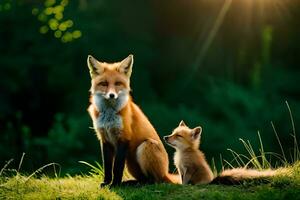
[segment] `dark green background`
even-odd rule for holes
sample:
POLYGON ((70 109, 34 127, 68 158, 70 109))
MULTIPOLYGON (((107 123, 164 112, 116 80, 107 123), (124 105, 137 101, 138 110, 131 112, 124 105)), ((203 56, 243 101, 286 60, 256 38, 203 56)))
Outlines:
MULTIPOLYGON (((77 161, 82 160, 90 162, 100 161, 100 152, 99 143, 91 128, 92 124, 87 112, 90 82, 86 60, 88 54, 107 62, 119 61, 132 53, 135 59, 131 84, 135 101, 147 115, 161 136, 169 134, 182 118, 191 128, 200 124, 203 128, 201 147, 210 162, 213 157, 220 167, 220 155, 231 161, 230 153, 225 149, 230 148, 240 152, 245 152, 239 138, 249 140, 258 151, 258 142, 257 131, 260 130, 265 150, 280 153, 280 149, 270 123, 274 122, 280 138, 288 157, 293 147, 292 128, 285 100, 289 102, 293 113, 296 129, 300 119, 300 59, 300 0, 294 0, 167 0, 133 0, 129 1, 105 0, 72 0, 65 7, 62 21, 70 19, 75 23, 68 31, 80 30, 82 37, 65 43, 54 37, 54 31, 50 30, 44 34, 39 32, 41 27, 47 27, 52 15, 48 15, 44 20, 39 20, 39 16, 47 6, 42 1, 10 0, 2 0, 0 7, 0 167, 9 159, 14 158, 14 165, 18 165, 22 152, 26 153, 22 168, 25 171, 31 171, 50 162, 58 162, 62 167, 63 172, 72 173, 88 170, 77 161)), ((56 0, 54 6, 60 4, 61 0, 56 0)), ((173 151, 167 147, 171 157, 173 151)))

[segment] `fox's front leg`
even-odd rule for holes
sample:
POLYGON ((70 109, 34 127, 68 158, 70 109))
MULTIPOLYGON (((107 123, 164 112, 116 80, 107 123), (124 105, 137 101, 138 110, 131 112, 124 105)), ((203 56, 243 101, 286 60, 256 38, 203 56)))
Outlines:
POLYGON ((117 147, 116 156, 114 161, 113 174, 114 174, 113 181, 111 185, 111 187, 113 187, 121 184, 123 173, 125 165, 126 156, 128 151, 128 143, 126 142, 119 141, 117 147))
POLYGON ((187 168, 183 168, 182 172, 181 173, 182 180, 182 184, 189 184, 192 177, 192 175, 190 172, 189 173, 187 168))
POLYGON ((111 183, 112 179, 112 170, 114 155, 115 154, 114 149, 112 145, 108 143, 102 143, 102 157, 104 168, 104 180, 102 184, 101 182, 101 187, 105 186, 111 183))

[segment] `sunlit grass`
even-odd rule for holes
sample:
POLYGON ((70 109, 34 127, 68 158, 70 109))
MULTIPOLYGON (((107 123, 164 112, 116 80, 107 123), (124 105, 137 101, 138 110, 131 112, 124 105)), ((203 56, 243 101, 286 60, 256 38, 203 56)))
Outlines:
POLYGON ((102 199, 121 199, 118 195, 106 188, 99 189, 99 180, 101 179, 93 176, 80 176, 60 178, 50 178, 46 176, 40 178, 36 178, 20 175, 22 174, 18 174, 12 177, 6 178, 1 180, 0 191, 0 199, 8 198, 9 199, 102 199))
POLYGON ((267 184, 255 184, 249 183, 237 186, 209 185, 183 185, 161 184, 148 185, 141 187, 123 187, 111 189, 105 188, 99 188, 99 183, 103 178, 97 175, 57 177, 51 178, 47 176, 42 176, 38 178, 35 176, 29 177, 18 173, 13 176, 0 176, 0 199, 141 199, 146 200, 151 199, 273 199, 297 199, 300 194, 300 163, 298 162, 286 168, 281 175, 273 178, 271 182, 267 184))

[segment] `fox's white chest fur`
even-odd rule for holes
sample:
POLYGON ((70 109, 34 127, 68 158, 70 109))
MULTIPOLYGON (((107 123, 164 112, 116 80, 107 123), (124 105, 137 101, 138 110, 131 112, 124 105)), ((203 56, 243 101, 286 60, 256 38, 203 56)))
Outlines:
POLYGON ((176 167, 179 171, 179 174, 182 175, 183 175, 183 171, 185 171, 185 169, 184 162, 182 162, 183 156, 181 152, 177 150, 174 155, 174 163, 176 167))
POLYGON ((177 151, 176 151, 174 155, 174 165, 178 168, 180 163, 181 157, 180 153, 177 151))
POLYGON ((95 119, 94 124, 94 128, 102 130, 105 136, 107 141, 108 141, 114 145, 116 145, 116 143, 117 139, 123 128, 123 120, 120 114, 119 113, 121 109, 125 106, 128 101, 128 95, 126 94, 120 94, 118 98, 116 99, 106 99, 100 94, 96 94, 93 96, 96 107, 100 110, 100 116, 95 119))

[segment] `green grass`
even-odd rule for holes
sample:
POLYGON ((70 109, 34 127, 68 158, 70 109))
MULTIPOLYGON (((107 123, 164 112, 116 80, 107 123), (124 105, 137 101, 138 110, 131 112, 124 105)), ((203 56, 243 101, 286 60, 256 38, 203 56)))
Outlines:
POLYGON ((1 176, 0 195, 0 199, 135 199, 139 200, 156 199, 244 199, 300 199, 300 161, 287 169, 281 176, 275 177, 268 183, 260 184, 256 182, 248 183, 237 186, 211 185, 195 185, 197 186, 187 185, 157 184, 135 187, 123 187, 111 189, 98 187, 101 180, 101 176, 92 175, 86 176, 80 176, 60 178, 51 178, 44 176, 38 178, 23 176, 19 174, 9 177, 1 176))

